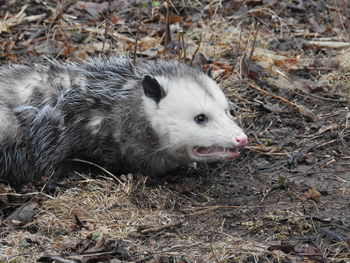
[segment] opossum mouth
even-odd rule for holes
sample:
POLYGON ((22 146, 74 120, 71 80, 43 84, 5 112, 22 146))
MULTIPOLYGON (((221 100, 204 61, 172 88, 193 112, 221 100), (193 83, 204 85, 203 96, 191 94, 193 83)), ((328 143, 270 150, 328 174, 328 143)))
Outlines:
POLYGON ((229 158, 235 158, 239 156, 240 155, 239 150, 238 148, 226 148, 217 146, 213 146, 209 147, 197 146, 199 147, 194 147, 193 150, 194 154, 200 157, 210 157, 229 158))

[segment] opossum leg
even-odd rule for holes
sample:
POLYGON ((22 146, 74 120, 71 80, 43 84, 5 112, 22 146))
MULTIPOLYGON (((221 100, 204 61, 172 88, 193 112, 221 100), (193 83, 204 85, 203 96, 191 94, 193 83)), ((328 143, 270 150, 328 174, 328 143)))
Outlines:
POLYGON ((65 157, 64 148, 60 146, 61 137, 63 136, 63 118, 58 110, 51 106, 47 105, 41 108, 22 107, 23 111, 21 112, 17 111, 17 117, 22 128, 23 136, 23 141, 25 141, 26 148, 30 153, 32 160, 31 164, 36 167, 38 173, 42 176, 52 176, 57 166, 65 157))
POLYGON ((23 142, 19 141, 15 142, 11 140, 5 140, 1 142, 0 149, 0 181, 8 183, 13 186, 21 185, 21 184, 33 181, 37 178, 37 172, 33 163, 33 160, 30 151, 23 142))

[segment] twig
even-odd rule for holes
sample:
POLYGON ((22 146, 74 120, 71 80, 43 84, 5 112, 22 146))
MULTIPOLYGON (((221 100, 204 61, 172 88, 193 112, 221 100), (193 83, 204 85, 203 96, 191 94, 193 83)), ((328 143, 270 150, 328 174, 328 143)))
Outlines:
MULTIPOLYGON (((27 196, 31 196, 42 195, 50 199, 54 199, 55 198, 51 196, 42 192, 33 192, 21 194, 22 193, 16 193, 6 192, 4 193, 0 193, 0 197, 3 196, 9 196, 7 195, 16 196, 20 196, 18 197, 27 196)), ((0 261, 1 263, 1 259, 0 261)))
POLYGON ((247 39, 245 43, 245 49, 242 57, 240 63, 240 67, 239 76, 241 80, 243 78, 242 75, 246 76, 246 71, 247 73, 246 66, 247 66, 246 61, 246 56, 247 52, 248 44, 250 40, 250 38, 252 34, 253 29, 251 29, 249 33, 249 37, 247 39))
MULTIPOLYGON (((124 187, 125 187, 125 184, 118 178, 113 174, 104 168, 99 165, 85 160, 74 158, 73 159, 69 159, 69 161, 79 162, 88 164, 94 166, 98 168, 107 174, 114 179, 120 184, 124 187)), ((125 190, 124 192, 126 193, 125 190)))
POLYGON ((320 147, 324 147, 325 146, 333 143, 337 141, 338 141, 338 139, 334 139, 329 141, 328 141, 315 146, 315 149, 320 147))
POLYGON ((164 225, 156 227, 149 228, 139 231, 143 234, 149 233, 152 232, 158 232, 163 230, 166 229, 176 226, 183 224, 183 222, 181 221, 178 221, 164 225))
POLYGON ((170 26, 170 13, 169 0, 166 0, 164 3, 166 10, 165 34, 164 45, 166 50, 168 45, 171 41, 170 26))
POLYGON ((184 39, 184 33, 182 28, 180 32, 182 45, 183 53, 183 62, 185 62, 186 58, 186 47, 184 39))
MULTIPOLYGON (((62 35, 62 36, 64 35, 64 41, 66 43, 68 42, 66 34, 64 34, 63 35, 62 23, 63 19, 63 12, 65 7, 62 0, 60 0, 58 3, 57 8, 56 23, 57 26, 53 33, 52 38, 52 40, 56 41, 56 36, 62 35)), ((60 55, 61 55, 64 50, 63 48, 60 52, 59 51, 55 57, 56 60, 60 55)), ((47 37, 46 44, 49 39, 47 37)))
POLYGON ((141 20, 141 4, 140 2, 138 9, 138 25, 137 29, 135 42, 134 47, 133 59, 133 63, 136 64, 137 49, 138 45, 139 35, 141 20))
POLYGON ((214 257, 216 262, 219 263, 220 262, 214 250, 213 243, 213 235, 211 235, 210 240, 210 247, 212 254, 214 257))
POLYGON ((344 129, 342 129, 339 133, 338 131, 338 135, 345 151, 348 155, 350 152, 350 146, 349 148, 348 144, 344 138, 344 133, 349 127, 349 122, 350 114, 349 109, 347 109, 347 113, 345 117, 345 125, 344 129))
POLYGON ((240 28, 239 41, 237 46, 236 49, 234 56, 234 60, 232 68, 234 70, 235 67, 237 63, 238 59, 239 51, 241 43, 242 38, 242 34, 243 28, 241 25, 240 28))
POLYGON ((138 45, 138 31, 137 33, 134 45, 133 59, 133 63, 136 64, 137 49, 138 45))
POLYGON ((254 36, 253 42, 249 56, 247 62, 246 72, 245 73, 247 77, 249 74, 249 70, 251 59, 253 55, 255 48, 256 41, 260 25, 260 23, 256 23, 255 25, 256 29, 254 36))
POLYGON ((304 93, 304 95, 296 91, 293 91, 300 96, 304 96, 305 95, 311 98, 313 98, 319 100, 334 102, 341 103, 345 103, 349 101, 346 99, 337 99, 327 98, 313 94, 307 92, 303 90, 300 91, 303 93, 304 93))
POLYGON ((315 171, 315 169, 319 166, 321 166, 321 169, 335 162, 336 161, 333 156, 326 158, 323 160, 319 162, 318 162, 315 164, 304 173, 308 174, 311 170, 315 171))
POLYGON ((301 105, 299 105, 286 99, 286 98, 273 94, 255 85, 255 83, 250 83, 248 86, 255 89, 268 96, 270 96, 281 101, 286 104, 293 107, 298 113, 312 120, 313 121, 317 120, 317 116, 310 110, 301 105))
POLYGON ((108 0, 108 3, 105 15, 105 29, 103 42, 102 47, 101 53, 105 52, 104 51, 105 45, 108 35, 109 29, 109 24, 111 23, 109 23, 111 12, 112 1, 110 0, 108 0))
POLYGON ((178 60, 181 61, 181 54, 182 56, 181 52, 182 50, 181 43, 181 32, 179 32, 178 39, 178 60))
POLYGON ((340 22, 345 33, 346 32, 347 32, 346 28, 345 26, 341 15, 339 9, 337 2, 337 0, 334 0, 334 2, 337 12, 340 22))
POLYGON ((192 56, 190 63, 191 66, 192 64, 194 59, 199 50, 200 46, 202 42, 202 35, 201 33, 198 45, 195 51, 192 56))
POLYGON ((350 239, 346 236, 336 233, 325 227, 321 227, 323 228, 320 228, 320 232, 325 235, 329 236, 329 237, 338 241, 346 241, 350 239))

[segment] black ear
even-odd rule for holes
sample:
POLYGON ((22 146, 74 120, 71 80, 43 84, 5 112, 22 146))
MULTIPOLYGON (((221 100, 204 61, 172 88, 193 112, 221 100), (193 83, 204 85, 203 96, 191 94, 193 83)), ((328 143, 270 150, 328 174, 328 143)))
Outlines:
POLYGON ((213 78, 212 74, 212 70, 211 66, 209 66, 206 73, 210 78, 213 78))
POLYGON ((150 75, 144 75, 142 81, 142 83, 144 91, 145 96, 150 98, 152 99, 158 103, 161 99, 165 97, 165 92, 156 79, 150 75))

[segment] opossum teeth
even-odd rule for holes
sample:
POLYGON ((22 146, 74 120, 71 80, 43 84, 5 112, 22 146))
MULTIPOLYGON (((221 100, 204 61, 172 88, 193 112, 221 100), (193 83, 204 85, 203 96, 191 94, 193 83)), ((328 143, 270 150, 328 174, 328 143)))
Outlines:
POLYGON ((216 146, 207 147, 199 146, 198 146, 193 148, 193 153, 198 156, 201 157, 207 157, 220 156, 228 158, 235 158, 239 156, 240 155, 239 148, 227 148, 216 146))

